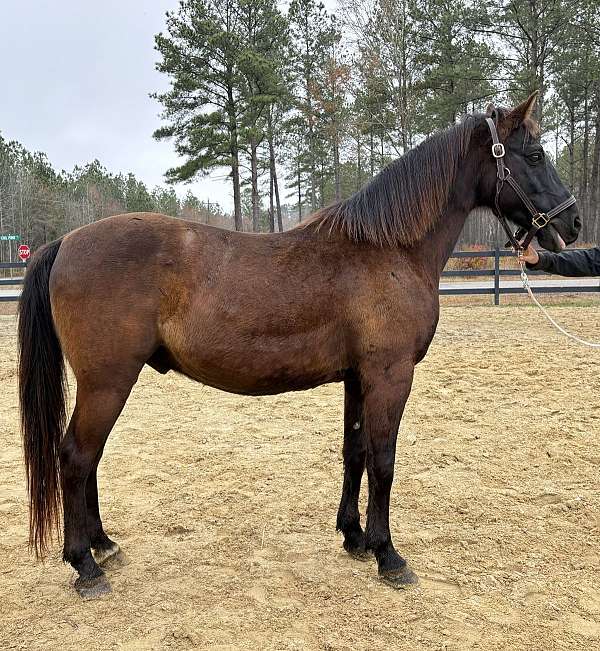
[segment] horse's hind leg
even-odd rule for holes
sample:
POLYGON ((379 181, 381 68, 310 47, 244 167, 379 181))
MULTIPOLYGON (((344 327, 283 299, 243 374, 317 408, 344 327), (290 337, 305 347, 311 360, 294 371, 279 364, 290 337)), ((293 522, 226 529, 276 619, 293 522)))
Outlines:
POLYGON ((337 517, 336 528, 344 534, 344 549, 353 556, 361 560, 367 559, 367 555, 365 543, 365 535, 360 524, 360 516, 358 505, 361 481, 365 466, 366 452, 366 445, 362 409, 362 398, 360 381, 355 377, 345 379, 344 430, 343 457, 344 461, 344 476, 342 494, 337 517))
POLYGON ((61 444, 60 456, 64 514, 64 560, 72 565, 79 575, 75 587, 82 596, 91 597, 108 592, 111 588, 91 553, 91 539, 88 527, 88 508, 86 498, 86 485, 95 467, 107 438, 123 407, 138 373, 129 382, 107 374, 105 383, 79 382, 75 409, 66 434, 61 444))
POLYGON ((104 531, 100 515, 97 482, 97 468, 102 455, 103 449, 102 449, 87 480, 86 487, 87 521, 87 525, 93 557, 98 565, 102 565, 105 561, 114 556, 120 551, 119 545, 110 539, 104 531))

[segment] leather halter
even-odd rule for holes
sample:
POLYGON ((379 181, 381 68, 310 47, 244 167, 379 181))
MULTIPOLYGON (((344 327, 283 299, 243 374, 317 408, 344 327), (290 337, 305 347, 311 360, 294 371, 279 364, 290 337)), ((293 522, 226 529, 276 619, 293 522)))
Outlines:
POLYGON ((538 211, 535 206, 512 175, 509 168, 504 164, 505 146, 500 142, 494 121, 489 116, 486 120, 492 136, 492 156, 496 159, 497 169, 495 204, 495 213, 505 231, 509 237, 509 241, 506 246, 511 245, 516 251, 526 249, 537 232, 548 224, 554 217, 577 202, 573 195, 546 213, 538 211), (508 224, 506 216, 502 212, 499 205, 500 194, 505 183, 509 184, 533 217, 530 229, 520 228, 513 234, 508 224), (525 234, 525 238, 521 243, 520 239, 525 234))

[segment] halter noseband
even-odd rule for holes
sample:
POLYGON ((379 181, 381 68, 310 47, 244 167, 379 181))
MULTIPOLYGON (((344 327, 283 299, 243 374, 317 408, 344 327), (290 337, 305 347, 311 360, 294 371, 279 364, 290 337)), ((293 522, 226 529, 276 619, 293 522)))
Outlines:
POLYGON ((496 159, 497 171, 495 203, 496 215, 509 238, 509 243, 516 251, 526 249, 537 232, 548 224, 553 218, 577 202, 573 195, 546 213, 540 213, 511 174, 510 169, 504 164, 505 146, 500 142, 494 121, 489 116, 486 120, 492 136, 492 156, 496 159), (508 224, 507 219, 500 209, 499 198, 505 182, 509 184, 532 216, 532 225, 528 231, 524 228, 520 228, 513 234, 508 224), (519 239, 525 235, 525 239, 520 243, 519 239))

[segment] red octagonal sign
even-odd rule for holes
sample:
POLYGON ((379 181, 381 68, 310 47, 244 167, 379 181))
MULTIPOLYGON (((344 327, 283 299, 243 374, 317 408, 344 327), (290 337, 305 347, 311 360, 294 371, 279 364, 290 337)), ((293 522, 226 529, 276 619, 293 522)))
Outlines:
POLYGON ((28 260, 30 256, 30 247, 24 244, 19 246, 18 251, 18 255, 21 260, 24 261, 28 260))

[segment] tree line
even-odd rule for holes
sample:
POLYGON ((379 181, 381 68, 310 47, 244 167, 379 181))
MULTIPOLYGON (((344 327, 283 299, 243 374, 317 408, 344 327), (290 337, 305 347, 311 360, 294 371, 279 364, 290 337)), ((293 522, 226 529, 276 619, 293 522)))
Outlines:
MULTIPOLYGON (((133 174, 111 174, 96 160, 83 166, 78 166, 71 172, 57 172, 43 153, 31 153, 17 142, 5 140, 0 133, 0 235, 20 235, 20 242, 29 244, 32 249, 73 229, 107 216, 124 212, 147 211, 160 212, 194 221, 229 227, 230 219, 217 204, 204 203, 189 191, 182 200, 178 198, 174 188, 157 187, 151 190, 133 174)), ((15 261, 18 242, 0 240, 0 262, 15 261)))
MULTIPOLYGON (((281 196, 294 203, 297 220, 331 201, 349 196, 390 162, 434 132, 455 122, 464 113, 483 109, 490 99, 516 103, 537 89, 540 93, 536 116, 562 175, 577 196, 584 221, 583 239, 598 240, 600 201, 599 165, 600 149, 600 2, 596 0, 493 0, 483 3, 466 0, 339 0, 337 17, 329 14, 318 0, 292 0, 284 13, 275 0, 181 0, 178 11, 167 14, 165 32, 156 36, 157 68, 170 78, 169 90, 156 96, 163 106, 164 126, 153 135, 171 139, 185 163, 166 172, 171 181, 183 181, 225 166, 232 183, 234 227, 241 228, 244 190, 248 193, 254 231, 264 229, 260 211, 266 208, 269 230, 281 229, 281 196)), ((463 233, 463 241, 488 243, 496 236, 494 223, 473 219, 463 233)))
MULTIPOLYGON (((157 68, 170 81, 166 91, 153 95, 162 108, 162 125, 153 136, 171 141, 183 164, 165 171, 169 186, 151 190, 132 174, 110 174, 97 160, 67 173, 55 171, 43 153, 32 153, 0 136, 0 234, 15 230, 34 246, 82 224, 122 211, 150 210, 242 230, 267 231, 284 230, 322 206, 352 194, 390 162, 434 132, 459 120, 464 113, 483 109, 489 100, 510 105, 539 89, 537 112, 545 146, 555 159, 561 175, 577 197, 584 224, 582 240, 598 242, 600 226, 600 0, 491 0, 485 4, 468 0, 339 0, 337 15, 329 14, 318 0, 291 0, 284 12, 275 0, 181 0, 177 10, 166 14, 164 31, 155 37, 157 68), (188 193, 180 200, 172 186, 225 168, 234 202, 231 214, 188 193)), ((496 242, 495 220, 469 219, 460 244, 490 244, 496 242)))

